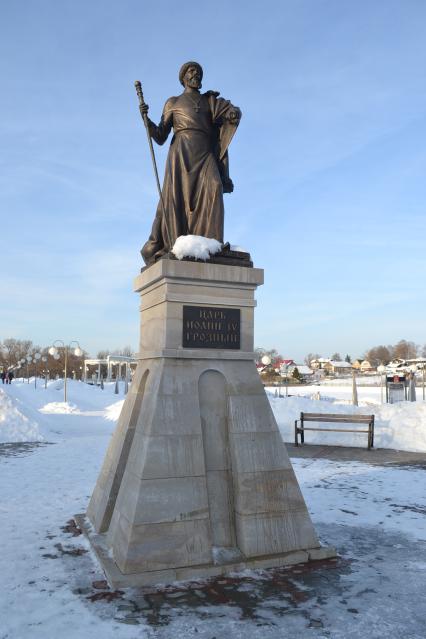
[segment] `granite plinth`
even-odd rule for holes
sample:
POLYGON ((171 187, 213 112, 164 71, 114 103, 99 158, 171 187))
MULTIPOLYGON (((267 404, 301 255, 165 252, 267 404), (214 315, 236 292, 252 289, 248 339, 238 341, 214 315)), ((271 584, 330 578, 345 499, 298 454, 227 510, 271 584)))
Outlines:
POLYGON ((333 552, 321 548, 253 359, 254 291, 263 281, 263 270, 225 265, 161 260, 142 272, 135 280, 135 290, 141 294, 141 334, 138 366, 87 511, 86 532, 92 526, 91 542, 103 551, 97 552, 112 584, 122 586, 210 576, 241 567, 269 567, 296 560, 307 561, 313 552, 333 552), (220 335, 226 334, 226 309, 239 309, 239 347, 183 348, 183 305, 195 305, 201 309, 200 317, 217 319, 200 321, 199 335, 218 335, 216 322, 222 322, 220 335), (218 547, 240 559, 219 568, 213 561, 218 547))

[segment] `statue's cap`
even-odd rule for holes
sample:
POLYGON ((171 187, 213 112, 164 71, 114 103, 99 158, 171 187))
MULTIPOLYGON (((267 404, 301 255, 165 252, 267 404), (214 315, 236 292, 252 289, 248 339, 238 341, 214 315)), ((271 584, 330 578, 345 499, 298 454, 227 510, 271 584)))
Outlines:
POLYGON ((198 68, 200 72, 201 78, 202 80, 203 74, 203 70, 201 66, 198 62, 192 61, 190 61, 183 64, 179 72, 179 80, 182 85, 184 84, 183 80, 186 73, 189 68, 194 66, 198 68))

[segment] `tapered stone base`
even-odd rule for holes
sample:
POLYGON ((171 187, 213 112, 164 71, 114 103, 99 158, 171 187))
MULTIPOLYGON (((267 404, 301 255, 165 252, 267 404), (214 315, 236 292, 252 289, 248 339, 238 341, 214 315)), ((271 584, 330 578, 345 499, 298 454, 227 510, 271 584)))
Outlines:
POLYGON ((118 588, 165 584, 181 581, 201 580, 242 571, 247 569, 262 570, 333 558, 337 555, 333 547, 322 547, 295 551, 276 555, 255 557, 233 562, 229 561, 219 564, 206 564, 151 571, 147 571, 130 574, 123 574, 119 569, 115 561, 111 558, 109 548, 106 543, 106 537, 95 533, 85 514, 75 515, 76 523, 88 539, 104 571, 109 584, 114 589, 118 588))
POLYGON ((263 567, 308 560, 316 552, 334 555, 334 550, 321 549, 284 445, 253 360, 253 330, 254 290, 263 280, 263 272, 259 269, 163 260, 145 270, 136 280, 136 289, 142 295, 141 344, 138 367, 87 511, 87 520, 79 519, 87 531, 92 530, 91 540, 113 585, 133 585, 203 577, 250 566, 263 567), (241 318, 239 349, 183 348, 183 308, 188 304, 207 309, 239 309, 241 318))

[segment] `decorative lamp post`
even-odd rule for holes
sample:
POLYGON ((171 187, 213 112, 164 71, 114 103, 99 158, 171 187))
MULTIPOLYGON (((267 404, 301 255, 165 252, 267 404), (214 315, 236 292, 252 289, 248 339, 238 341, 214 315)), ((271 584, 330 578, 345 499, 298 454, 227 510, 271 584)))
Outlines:
POLYGON ((261 358, 261 362, 265 367, 266 369, 271 363, 271 359, 269 356, 265 355, 261 358))
POLYGON ((41 358, 41 354, 38 352, 37 351, 34 355, 33 363, 35 364, 35 374, 34 387, 37 388, 37 366, 38 362, 41 358))
POLYGON ((382 364, 377 367, 377 370, 380 376, 381 397, 381 402, 383 405, 383 392, 385 376, 386 367, 382 364))
POLYGON ((42 358, 41 359, 44 365, 45 384, 45 389, 47 389, 47 373, 48 375, 47 367, 47 363, 48 359, 47 356, 42 356, 42 358))
POLYGON ((68 352, 72 347, 72 343, 78 345, 73 350, 74 355, 78 357, 82 357, 83 353, 77 340, 73 340, 67 345, 61 340, 55 340, 51 346, 48 351, 55 359, 59 359, 60 357, 58 349, 55 344, 60 343, 64 351, 64 402, 67 402, 67 374, 68 352))

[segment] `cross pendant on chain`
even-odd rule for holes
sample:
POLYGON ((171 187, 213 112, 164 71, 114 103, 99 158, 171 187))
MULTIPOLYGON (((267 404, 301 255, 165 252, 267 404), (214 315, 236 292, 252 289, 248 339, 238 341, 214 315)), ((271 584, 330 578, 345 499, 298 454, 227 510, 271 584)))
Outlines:
POLYGON ((196 102, 191 98, 192 103, 193 101, 193 107, 196 113, 198 113, 200 111, 200 107, 201 97, 196 102))

